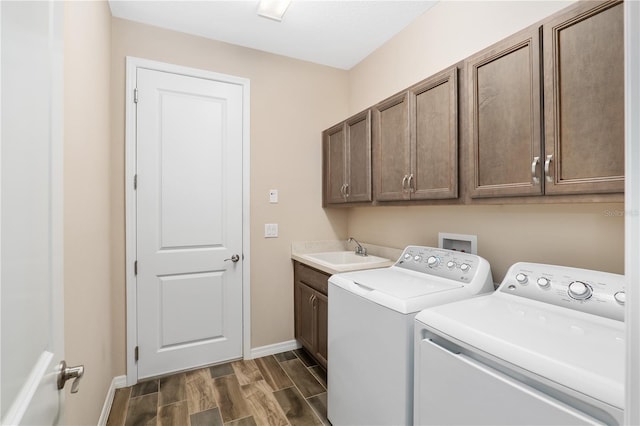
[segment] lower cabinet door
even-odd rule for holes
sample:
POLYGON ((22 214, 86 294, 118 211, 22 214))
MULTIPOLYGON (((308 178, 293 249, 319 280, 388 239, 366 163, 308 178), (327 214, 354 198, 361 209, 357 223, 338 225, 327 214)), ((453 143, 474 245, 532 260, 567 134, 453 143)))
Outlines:
POLYGON ((313 297, 317 292, 311 288, 303 284, 296 282, 295 287, 295 314, 296 318, 295 323, 295 331, 296 337, 305 348, 312 353, 315 352, 314 347, 315 321, 314 314, 313 297))
POLYGON ((315 324, 316 330, 316 350, 315 355, 317 360, 323 368, 327 369, 327 356, 328 352, 327 348, 328 334, 328 297, 316 291, 316 310, 315 308, 316 318, 315 324))

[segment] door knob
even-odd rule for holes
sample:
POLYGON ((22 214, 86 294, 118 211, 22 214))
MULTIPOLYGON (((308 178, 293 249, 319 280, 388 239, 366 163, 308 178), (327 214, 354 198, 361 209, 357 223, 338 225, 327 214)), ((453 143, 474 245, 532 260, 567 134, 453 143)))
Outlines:
POLYGON ((232 258, 224 259, 224 261, 231 261, 235 263, 238 262, 240 258, 238 254, 235 254, 230 257, 232 258))
POLYGON ((74 367, 67 367, 66 361, 62 360, 59 365, 60 371, 58 375, 57 383, 58 389, 63 389, 67 381, 74 378, 71 389, 71 393, 78 393, 79 383, 84 374, 84 366, 82 365, 74 367))

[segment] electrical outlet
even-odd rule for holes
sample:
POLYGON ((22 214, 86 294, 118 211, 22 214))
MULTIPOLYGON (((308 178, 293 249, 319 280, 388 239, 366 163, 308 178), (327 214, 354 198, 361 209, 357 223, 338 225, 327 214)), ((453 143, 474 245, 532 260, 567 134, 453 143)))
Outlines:
POLYGON ((277 238, 278 236, 278 224, 265 224, 265 238, 277 238))

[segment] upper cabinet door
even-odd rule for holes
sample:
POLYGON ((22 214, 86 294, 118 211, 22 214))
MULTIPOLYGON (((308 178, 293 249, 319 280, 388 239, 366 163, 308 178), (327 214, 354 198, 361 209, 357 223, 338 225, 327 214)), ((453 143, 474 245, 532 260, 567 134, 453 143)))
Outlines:
POLYGON ((580 2, 568 11, 544 25, 545 125, 545 168, 546 174, 545 193, 553 194, 624 192, 624 60, 623 9, 622 1, 598 2, 580 2))
POLYGON ((403 92, 384 101, 373 108, 374 193, 375 200, 382 201, 404 200, 410 198, 409 185, 409 178, 411 165, 410 146, 409 113, 409 103, 408 92, 403 92))
POLYGON ((346 176, 346 142, 344 124, 342 123, 323 132, 323 147, 324 153, 323 157, 324 163, 324 204, 344 203, 346 196, 345 188, 346 176))
POLYGON ((421 83, 410 90, 412 127, 411 144, 412 164, 409 185, 411 193, 411 199, 435 199, 458 198, 458 137, 457 92, 457 67, 453 67, 421 83))
POLYGON ((467 80, 470 123, 471 127, 473 176, 471 191, 472 197, 520 196, 542 194, 541 173, 541 102, 539 28, 529 28, 469 58, 465 63, 465 72, 467 80))
POLYGON ((367 110, 347 120, 345 124, 347 139, 347 186, 345 187, 346 199, 349 202, 362 202, 371 201, 372 197, 371 184, 371 111, 367 110))

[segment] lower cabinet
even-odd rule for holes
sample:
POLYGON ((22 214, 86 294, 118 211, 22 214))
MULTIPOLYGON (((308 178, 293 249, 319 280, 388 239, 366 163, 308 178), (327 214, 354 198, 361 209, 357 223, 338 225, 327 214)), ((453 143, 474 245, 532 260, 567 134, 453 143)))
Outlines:
POLYGON ((294 260, 294 300, 295 322, 295 337, 323 368, 327 369, 327 340, 328 318, 328 303, 327 292, 329 275, 298 262, 294 260))

